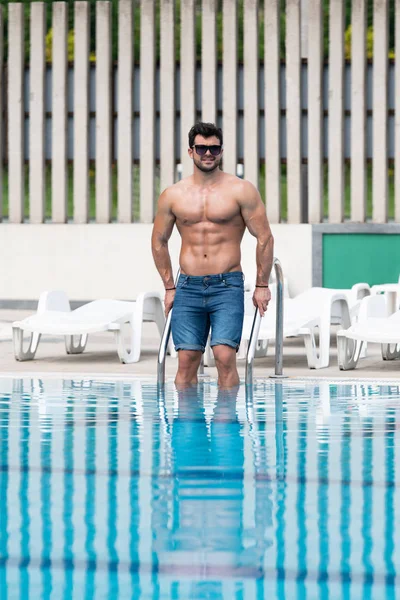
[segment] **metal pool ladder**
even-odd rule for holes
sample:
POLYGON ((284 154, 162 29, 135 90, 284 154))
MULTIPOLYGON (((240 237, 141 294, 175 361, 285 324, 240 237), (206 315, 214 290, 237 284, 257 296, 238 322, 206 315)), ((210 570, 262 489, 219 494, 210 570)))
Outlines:
MULTIPOLYGON (((274 257, 273 266, 275 270, 277 285, 276 322, 275 351, 275 374, 269 377, 280 379, 285 377, 282 372, 283 368, 283 311, 284 285, 282 268, 279 260, 274 257)), ((249 341, 246 359, 245 380, 245 384, 251 384, 253 380, 253 364, 255 352, 261 321, 261 317, 258 309, 256 309, 249 341)), ((158 387, 164 387, 165 383, 165 363, 168 345, 171 332, 171 323, 172 309, 167 317, 160 344, 157 365, 157 383, 158 387)), ((201 375, 204 371, 204 364, 202 359, 199 370, 201 375)), ((178 280, 180 271, 178 271, 175 283, 176 284, 178 280)))
MULTIPOLYGON (((283 273, 280 261, 274 257, 273 266, 275 270, 277 288, 276 311, 275 355, 275 371, 274 375, 270 375, 271 378, 281 379, 286 377, 283 373, 283 338, 284 284, 283 273)), ((245 380, 246 385, 251 385, 253 381, 253 365, 255 353, 261 322, 261 317, 258 309, 256 307, 246 357, 245 380)))

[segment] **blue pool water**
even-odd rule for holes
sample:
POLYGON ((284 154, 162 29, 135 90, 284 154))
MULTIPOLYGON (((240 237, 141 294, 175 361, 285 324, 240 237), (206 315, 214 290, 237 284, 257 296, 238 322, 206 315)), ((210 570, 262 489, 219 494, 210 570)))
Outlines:
POLYGON ((171 384, 161 395, 152 381, 1 379, 0 384, 0 599, 87 599, 92 598, 252 600, 269 599, 394 599, 399 592, 400 536, 399 386, 364 383, 308 383, 292 381, 281 384, 262 379, 246 392, 244 385, 236 392, 218 392, 215 383, 206 381, 193 390, 178 393, 171 384))

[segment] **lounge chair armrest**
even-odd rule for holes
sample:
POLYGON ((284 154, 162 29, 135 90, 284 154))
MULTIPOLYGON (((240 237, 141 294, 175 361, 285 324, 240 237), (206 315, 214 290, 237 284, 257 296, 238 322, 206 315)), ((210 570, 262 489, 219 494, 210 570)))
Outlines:
POLYGON ((53 290, 51 291, 46 291, 41 294, 39 298, 37 312, 39 314, 50 311, 70 312, 71 308, 67 294, 61 290, 53 290))
MULTIPOLYGON (((306 326, 299 329, 298 334, 298 335, 302 336, 310 334, 310 333, 313 328, 313 327, 311 324, 310 326, 306 326)), ((289 337, 297 337, 295 336, 286 336, 289 337)))
POLYGON ((371 289, 369 284, 367 283, 357 283, 352 286, 351 289, 354 302, 362 299, 363 297, 368 296, 371 294, 371 289))

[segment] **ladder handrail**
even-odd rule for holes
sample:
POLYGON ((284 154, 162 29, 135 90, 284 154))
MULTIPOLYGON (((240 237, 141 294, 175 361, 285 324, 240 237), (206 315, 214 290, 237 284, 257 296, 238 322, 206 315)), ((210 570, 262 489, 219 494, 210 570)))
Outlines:
MULTIPOLYGON (((275 348, 275 374, 270 377, 280 378, 284 378, 283 371, 283 321, 284 283, 282 267, 279 259, 274 258, 273 265, 275 270, 277 286, 276 317, 275 348)), ((261 321, 261 316, 258 308, 256 308, 251 331, 246 358, 245 384, 252 384, 253 380, 253 365, 256 345, 258 338, 261 321)))
MULTIPOLYGON (((171 327, 172 307, 167 316, 160 344, 158 356, 157 367, 157 383, 158 387, 163 387, 165 384, 165 363, 167 350, 170 336, 171 332, 171 327)), ((176 276, 174 284, 176 288, 179 278, 180 274, 180 268, 179 268, 176 276)))

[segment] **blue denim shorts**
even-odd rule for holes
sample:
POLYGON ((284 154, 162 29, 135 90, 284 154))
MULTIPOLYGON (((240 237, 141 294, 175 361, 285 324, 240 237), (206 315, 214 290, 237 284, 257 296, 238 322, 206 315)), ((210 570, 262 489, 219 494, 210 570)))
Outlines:
POLYGON ((241 271, 214 275, 196 276, 180 275, 177 286, 172 312, 171 325, 174 344, 176 350, 195 350, 204 352, 211 327, 211 346, 226 345, 238 350, 240 343, 242 332, 244 313, 244 277, 241 271))

